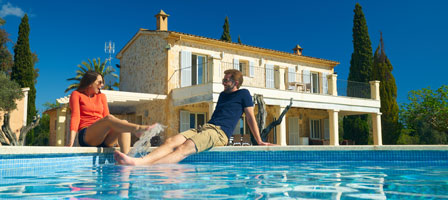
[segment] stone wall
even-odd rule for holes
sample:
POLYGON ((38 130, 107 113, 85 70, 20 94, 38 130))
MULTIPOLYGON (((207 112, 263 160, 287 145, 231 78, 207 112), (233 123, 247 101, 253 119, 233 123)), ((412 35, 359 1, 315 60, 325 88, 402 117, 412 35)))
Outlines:
POLYGON ((123 53, 123 55, 120 61, 121 68, 120 69, 120 90, 124 91, 157 94, 166 94, 167 80, 167 60, 166 45, 168 44, 164 38, 167 33, 149 33, 147 34, 143 34, 136 38, 128 48, 123 53))

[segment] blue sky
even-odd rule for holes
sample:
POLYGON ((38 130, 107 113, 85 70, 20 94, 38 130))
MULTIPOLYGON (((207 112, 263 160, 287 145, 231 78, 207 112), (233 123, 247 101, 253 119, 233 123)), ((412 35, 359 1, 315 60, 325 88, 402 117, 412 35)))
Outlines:
MULTIPOLYGON (((229 17, 232 40, 236 42, 239 34, 243 43, 254 46, 289 52, 298 43, 303 49, 303 55, 337 61, 341 63, 335 68, 339 79, 347 80, 353 47, 352 40, 353 12, 356 2, 360 3, 366 18, 373 50, 379 45, 380 30, 383 34, 386 53, 394 67, 393 74, 396 79, 399 103, 407 102, 407 92, 427 87, 438 88, 443 84, 447 84, 448 69, 445 52, 448 45, 448 14, 445 10, 448 6, 448 1, 438 0, 399 0, 395 1, 383 0, 368 1, 340 0, 306 0, 286 1, 282 0, 234 1, 179 0, 163 1, 130 0, 126 1, 112 0, 38 0, 0 0, 0 16, 6 20, 6 25, 2 27, 10 34, 10 39, 15 43, 21 18, 25 12, 29 15, 31 50, 38 55, 39 61, 35 66, 41 70, 38 78, 36 107, 42 112, 44 102, 54 102, 56 98, 65 96, 64 90, 71 83, 65 80, 74 76, 77 65, 84 61, 98 57, 105 59, 104 45, 106 41, 115 41, 116 53, 123 47, 140 28, 154 30, 156 25, 155 15, 162 9, 170 16, 168 20, 168 29, 175 31, 213 38, 219 38, 222 33, 222 27, 225 17, 229 17)), ((120 63, 116 58, 112 60, 113 65, 120 63)))

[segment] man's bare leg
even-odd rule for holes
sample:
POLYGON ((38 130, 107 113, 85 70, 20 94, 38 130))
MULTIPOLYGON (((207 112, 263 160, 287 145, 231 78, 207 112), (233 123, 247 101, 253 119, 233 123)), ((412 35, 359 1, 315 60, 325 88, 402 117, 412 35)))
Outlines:
POLYGON ((142 158, 136 158, 128 156, 125 154, 115 151, 114 156, 115 159, 118 164, 131 165, 150 165, 162 158, 173 152, 176 148, 182 145, 186 141, 187 141, 185 137, 182 135, 178 134, 178 135, 168 138, 163 145, 158 148, 157 148, 149 154, 142 158))
POLYGON ((186 140, 182 145, 175 149, 175 151, 162 158, 159 159, 152 164, 162 164, 177 163, 181 161, 190 155, 196 153, 196 147, 193 141, 191 140, 186 140))

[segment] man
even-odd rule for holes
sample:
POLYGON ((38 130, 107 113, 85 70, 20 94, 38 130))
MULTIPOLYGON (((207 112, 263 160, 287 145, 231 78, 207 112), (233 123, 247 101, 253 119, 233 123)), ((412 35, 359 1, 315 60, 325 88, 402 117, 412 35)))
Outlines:
POLYGON ((149 154, 142 158, 136 158, 130 157, 115 150, 114 157, 118 164, 135 165, 146 165, 168 163, 177 163, 192 154, 201 152, 217 146, 226 146, 229 138, 233 135, 233 131, 243 112, 246 114, 246 118, 251 131, 258 145, 273 145, 273 144, 262 141, 254 114, 254 106, 251 95, 247 89, 239 89, 243 82, 243 77, 240 71, 233 69, 229 69, 224 72, 225 76, 222 83, 224 87, 224 91, 220 93, 216 108, 210 121, 203 126, 201 130, 192 129, 181 133, 175 136, 168 138, 163 145, 153 151, 149 154))

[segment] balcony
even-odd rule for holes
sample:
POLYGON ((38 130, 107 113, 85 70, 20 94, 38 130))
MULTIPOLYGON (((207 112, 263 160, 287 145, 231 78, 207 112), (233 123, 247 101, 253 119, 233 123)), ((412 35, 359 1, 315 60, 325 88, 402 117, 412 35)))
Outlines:
MULTIPOLYGON (((315 72, 307 70, 303 70, 294 68, 283 67, 272 65, 267 65, 264 67, 251 66, 250 63, 241 63, 237 64, 225 62, 221 62, 219 73, 224 75, 224 71, 228 69, 238 69, 243 73, 244 79, 243 86, 280 90, 302 93, 306 93, 323 95, 342 96, 367 99, 371 99, 371 85, 368 83, 357 82, 344 80, 338 80, 336 74, 330 74, 322 72, 315 72)), ((220 82, 220 78, 218 80, 212 82, 220 82)))
POLYGON ((225 70, 232 69, 237 69, 243 72, 244 80, 242 87, 250 90, 252 94, 263 94, 267 104, 276 105, 288 105, 290 97, 294 99, 294 105, 306 108, 329 109, 343 109, 355 112, 376 112, 380 106, 379 100, 378 83, 362 83, 343 80, 337 80, 337 75, 320 72, 309 71, 302 69, 283 67, 272 65, 262 65, 266 67, 258 67, 253 64, 248 62, 232 63, 214 60, 214 63, 205 63, 200 67, 192 67, 192 69, 202 69, 201 73, 190 74, 191 78, 187 81, 200 80, 187 85, 182 85, 182 69, 175 72, 172 77, 176 77, 177 81, 173 91, 173 99, 175 105, 182 105, 200 102, 216 102, 219 95, 223 88, 221 83, 225 70))

